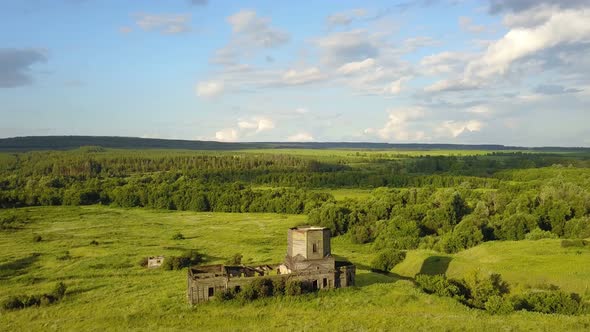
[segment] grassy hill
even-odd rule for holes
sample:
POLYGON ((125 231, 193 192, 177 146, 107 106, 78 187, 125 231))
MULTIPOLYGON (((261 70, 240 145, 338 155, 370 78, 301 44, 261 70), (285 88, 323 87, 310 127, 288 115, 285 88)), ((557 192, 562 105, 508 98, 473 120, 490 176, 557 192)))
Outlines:
MULTIPOLYGON (((161 330, 184 330, 188 327, 203 330, 250 330, 271 329, 294 330, 479 330, 587 330, 590 326, 590 316, 566 316, 519 312, 506 316, 492 316, 485 312, 468 308, 451 299, 427 295, 418 290, 408 279, 418 272, 446 273, 456 278, 474 269, 501 273, 515 288, 515 292, 544 283, 588 296, 587 280, 590 275, 590 249, 562 249, 557 240, 506 242, 490 242, 454 255, 442 255, 436 252, 421 250, 410 251, 406 260, 387 275, 370 272, 366 266, 375 255, 370 245, 352 245, 346 237, 333 238, 333 254, 350 260, 358 266, 357 287, 295 297, 264 299, 243 305, 237 302, 204 304, 191 309, 186 302, 186 271, 145 270, 138 265, 139 258, 150 255, 176 255, 187 249, 197 249, 205 254, 209 263, 220 263, 236 253, 244 254, 245 262, 269 263, 282 261, 285 253, 287 228, 306 222, 305 216, 265 214, 235 214, 156 211, 143 209, 119 209, 96 206, 82 207, 42 207, 19 209, 30 220, 18 230, 0 231, 0 298, 21 294, 35 294, 47 292, 60 280, 68 285, 66 298, 54 305, 0 313, 0 326, 7 330, 161 330), (180 232, 185 236, 185 240, 172 240, 173 235, 180 232), (41 242, 32 241, 35 234, 43 237, 41 242)), ((0 216, 14 211, 0 210, 0 216)))

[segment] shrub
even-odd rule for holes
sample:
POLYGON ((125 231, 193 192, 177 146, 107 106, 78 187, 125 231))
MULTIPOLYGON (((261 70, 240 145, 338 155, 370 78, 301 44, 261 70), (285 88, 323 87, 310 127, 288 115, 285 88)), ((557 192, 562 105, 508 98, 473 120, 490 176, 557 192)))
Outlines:
POLYGON ((294 296, 302 294, 303 289, 301 281, 292 279, 290 279, 286 281, 285 288, 285 294, 289 296, 294 296))
POLYGON ((586 238, 590 237, 590 217, 584 217, 580 218, 575 218, 570 220, 566 222, 565 226, 564 235, 569 238, 586 238))
POLYGON ((352 243, 359 244, 369 243, 370 242, 374 240, 373 235, 371 229, 369 225, 355 225, 355 226, 350 227, 348 232, 350 235, 352 243))
POLYGON ((285 295, 286 286, 286 282, 285 278, 275 278, 277 279, 273 279, 273 294, 276 296, 281 295, 285 295))
POLYGON ((236 298, 240 300, 242 302, 247 302, 255 300, 257 297, 257 292, 251 284, 244 287, 243 287, 241 291, 237 294, 236 298))
POLYGON ((271 279, 267 278, 255 278, 251 284, 251 286, 254 290, 256 294, 256 298, 260 298, 269 297, 273 295, 273 282, 271 279))
POLYGON ((162 264, 162 268, 166 270, 179 270, 185 267, 187 267, 201 263, 203 260, 203 255, 198 252, 199 251, 194 250, 190 250, 185 252, 180 256, 175 256, 167 257, 162 264))
POLYGON ((578 239, 574 239, 576 240, 562 240, 561 243, 561 247, 565 247, 563 248, 570 247, 585 247, 589 245, 590 243, 589 241, 578 239))
POLYGON ((21 309, 25 307, 25 305, 22 298, 17 296, 11 296, 5 300, 2 305, 3 309, 8 310, 12 310, 21 309))
POLYGON ((217 296, 217 299, 222 302, 228 301, 233 299, 236 298, 237 295, 233 289, 226 289, 217 296))
POLYGON ((243 255, 239 253, 235 253, 231 258, 226 261, 226 265, 241 265, 242 263, 243 255))
POLYGON ((485 304, 485 308, 489 313, 494 314, 508 314, 514 311, 514 306, 511 300, 501 296, 495 295, 491 295, 488 299, 485 304))
POLYGON ((416 249, 420 240, 420 230, 416 222, 412 220, 408 220, 398 216, 386 222, 376 237, 374 247, 378 250, 386 248, 393 249, 416 249))
POLYGON ((90 245, 95 245, 95 246, 99 245, 99 242, 95 240, 92 240, 90 243, 90 245))
POLYGON ((184 234, 178 233, 177 233, 173 235, 172 240, 183 240, 186 238, 182 235, 184 234))
POLYGON ((471 306, 482 309, 485 309, 485 304, 491 296, 501 296, 509 292, 509 287, 507 283, 503 281, 500 275, 492 273, 487 278, 480 276, 479 271, 474 271, 465 280, 465 284, 469 291, 469 297, 466 302, 471 306))
POLYGON ((388 272, 396 265, 403 261, 406 257, 406 253, 402 251, 394 250, 386 250, 379 253, 372 262, 371 267, 375 270, 379 271, 388 272))
POLYGON ((33 238, 33 242, 41 242, 42 240, 42 236, 38 235, 35 235, 33 238))
POLYGON ((63 282, 59 282, 54 288, 54 289, 51 294, 52 295, 59 300, 60 299, 62 299, 65 294, 67 287, 63 282))
POLYGON ((148 265, 148 257, 143 257, 139 260, 138 265, 141 267, 147 267, 148 265))
POLYGON ((534 230, 529 233, 525 235, 525 239, 528 240, 553 239, 559 237, 555 234, 549 231, 545 231, 540 229, 541 228, 535 228, 534 230))
POLYGON ((520 296, 513 297, 514 306, 516 310, 522 310, 553 314, 553 313, 560 314, 573 315, 582 313, 585 308, 583 303, 579 295, 575 293, 570 293, 570 294, 560 291, 536 291, 534 292, 530 292, 520 296))
POLYGON ((435 275, 418 274, 415 278, 417 285, 425 292, 429 294, 435 294, 439 296, 448 297, 452 297, 460 299, 464 299, 463 298, 466 292, 464 286, 455 280, 449 279, 445 276, 441 274, 435 275))

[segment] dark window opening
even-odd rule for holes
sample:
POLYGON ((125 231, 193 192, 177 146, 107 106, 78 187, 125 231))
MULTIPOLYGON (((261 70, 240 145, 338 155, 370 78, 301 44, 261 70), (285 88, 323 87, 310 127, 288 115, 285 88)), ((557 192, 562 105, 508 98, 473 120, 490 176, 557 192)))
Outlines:
POLYGON ((208 290, 208 296, 210 297, 214 296, 214 289, 213 287, 209 287, 208 290))
POLYGON ((318 289, 318 281, 316 280, 315 279, 312 283, 312 290, 314 290, 314 291, 318 289))
POLYGON ((241 287, 238 285, 237 287, 236 285, 234 289, 235 293, 239 293, 241 291, 241 287))
POLYGON ((312 246, 312 249, 313 253, 317 253, 317 245, 315 242, 312 246))
POLYGON ((329 287, 328 286, 328 280, 327 278, 323 278, 323 288, 329 287))

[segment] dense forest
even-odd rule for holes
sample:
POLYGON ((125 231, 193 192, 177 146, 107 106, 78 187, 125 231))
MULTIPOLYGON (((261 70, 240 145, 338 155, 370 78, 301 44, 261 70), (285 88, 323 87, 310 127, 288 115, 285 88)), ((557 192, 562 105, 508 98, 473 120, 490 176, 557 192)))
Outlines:
POLYGON ((485 241, 551 237, 590 238, 590 155, 584 151, 556 152, 488 151, 478 153, 433 155, 428 151, 410 154, 389 150, 325 150, 312 155, 290 150, 247 151, 113 150, 97 146, 86 146, 78 149, 65 151, 17 152, 0 154, 0 208, 46 205, 81 205, 100 204, 121 207, 141 207, 157 209, 227 212, 269 212, 295 214, 307 214, 309 223, 330 227, 334 235, 345 235, 358 244, 372 242, 376 249, 391 248, 399 249, 432 248, 453 253, 485 241), (370 198, 336 200, 330 192, 340 188, 372 189, 370 198))

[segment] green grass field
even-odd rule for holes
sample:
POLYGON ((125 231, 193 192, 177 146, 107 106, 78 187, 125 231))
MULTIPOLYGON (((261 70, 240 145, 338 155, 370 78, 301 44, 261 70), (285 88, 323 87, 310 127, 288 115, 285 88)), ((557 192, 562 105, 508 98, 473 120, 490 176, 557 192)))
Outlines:
MULTIPOLYGON (((221 263, 235 253, 242 253, 246 263, 262 263, 281 262, 285 254, 287 228, 306 222, 305 216, 265 214, 232 214, 153 211, 142 209, 119 209, 96 206, 83 207, 48 207, 19 209, 32 220, 20 230, 0 233, 0 300, 12 295, 48 293, 58 281, 64 281, 68 286, 66 297, 55 305, 0 312, 0 330, 13 331, 52 330, 86 331, 97 330, 275 330, 430 330, 434 331, 465 330, 513 331, 518 330, 589 330, 590 316, 566 316, 519 312, 506 316, 493 316, 483 311, 468 308, 451 299, 423 294, 407 279, 420 271, 430 273, 447 272, 449 276, 458 277, 475 269, 501 273, 518 291, 544 283, 556 285, 565 290, 577 292, 588 298, 588 281, 590 277, 590 253, 589 249, 561 248, 558 240, 506 242, 490 242, 454 255, 442 255, 436 252, 421 250, 410 251, 407 258, 388 275, 373 273, 366 269, 374 254, 370 245, 354 245, 345 237, 333 238, 333 254, 350 260, 358 266, 357 287, 323 292, 303 296, 266 299, 243 305, 237 302, 223 303, 214 302, 190 308, 186 300, 186 271, 147 270, 138 266, 139 258, 150 255, 176 255, 186 249, 197 249, 206 255, 209 263, 221 263), (180 231, 186 240, 172 240, 172 236, 180 231), (33 235, 42 235, 42 242, 33 242, 33 235), (67 250, 71 258, 60 261, 67 250), (94 239, 99 245, 90 245, 94 239)), ((0 209, 0 214, 11 213, 0 209)))

